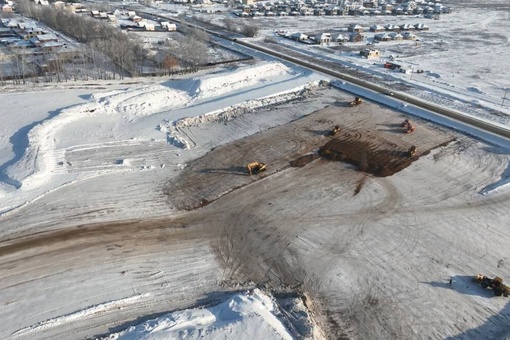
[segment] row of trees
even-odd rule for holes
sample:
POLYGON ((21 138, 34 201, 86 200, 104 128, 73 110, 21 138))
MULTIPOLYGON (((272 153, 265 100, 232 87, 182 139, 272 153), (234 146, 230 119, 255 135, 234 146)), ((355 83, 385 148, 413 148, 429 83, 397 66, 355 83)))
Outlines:
MULTIPOLYGON (((136 61, 145 58, 144 52, 139 43, 125 34, 121 30, 89 17, 77 15, 69 11, 57 9, 50 6, 39 6, 28 0, 19 0, 17 3, 17 10, 25 16, 33 18, 38 21, 55 30, 61 32, 65 35, 85 44, 81 50, 91 62, 95 66, 110 64, 112 72, 112 75, 115 79, 115 74, 122 78, 126 73, 134 75, 138 73, 139 69, 136 61), (105 59, 111 59, 110 63, 105 59)), ((103 73, 98 70, 97 74, 103 73)))
MULTIPOLYGON (((24 77, 39 74, 43 76, 44 81, 64 81, 70 79, 108 79, 123 78, 127 75, 135 76, 145 74, 169 74, 177 72, 194 72, 202 65, 208 64, 209 59, 210 36, 205 31, 187 25, 183 18, 179 29, 182 34, 149 49, 144 49, 140 40, 135 36, 110 25, 102 21, 86 16, 77 15, 69 11, 58 9, 51 6, 40 6, 29 0, 17 0, 17 10, 23 15, 32 18, 43 23, 47 26, 81 43, 73 52, 62 53, 54 52, 41 55, 31 59, 37 59, 37 63, 27 57, 27 54, 20 51, 14 53, 9 63, 12 71, 11 79, 24 83, 24 77)), ((232 19, 225 19, 225 25, 229 30, 238 32, 250 36, 256 35, 258 31, 256 27, 248 25, 236 26, 232 19)), ((0 82, 5 80, 7 75, 0 70, 0 82)))

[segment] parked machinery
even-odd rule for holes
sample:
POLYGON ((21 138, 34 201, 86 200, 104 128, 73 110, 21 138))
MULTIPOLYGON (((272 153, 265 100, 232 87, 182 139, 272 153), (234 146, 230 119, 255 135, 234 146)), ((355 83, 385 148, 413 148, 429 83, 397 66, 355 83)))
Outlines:
POLYGON ((408 156, 411 157, 415 154, 417 150, 416 146, 412 145, 414 146, 411 146, 408 150, 408 156))
POLYGON ((359 97, 355 97, 355 98, 351 103, 350 101, 350 105, 351 107, 356 106, 362 103, 362 99, 359 97))
POLYGON ((491 288, 496 296, 500 296, 502 295, 506 297, 508 297, 510 293, 510 287, 507 286, 503 284, 503 279, 500 277, 496 277, 493 279, 481 274, 479 274, 475 276, 475 281, 479 283, 480 283, 481 287, 484 288, 491 288))
POLYGON ((266 166, 264 163, 256 162, 252 162, 247 165, 248 174, 250 175, 254 174, 258 174, 261 172, 267 171, 266 170, 266 166))
POLYGON ((414 125, 413 125, 409 119, 405 119, 401 124, 401 127, 403 127, 405 133, 410 133, 414 131, 415 129, 414 125))
POLYGON ((339 125, 335 125, 331 131, 329 132, 330 136, 334 136, 340 132, 340 127, 339 125))

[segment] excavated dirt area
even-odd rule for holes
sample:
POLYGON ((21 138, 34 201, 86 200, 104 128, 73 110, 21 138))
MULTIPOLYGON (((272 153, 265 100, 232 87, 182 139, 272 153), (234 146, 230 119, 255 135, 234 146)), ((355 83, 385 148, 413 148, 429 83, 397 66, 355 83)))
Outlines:
POLYGON ((403 169, 429 151, 454 139, 453 135, 423 121, 412 121, 417 130, 407 135, 399 124, 407 117, 385 107, 367 101, 356 107, 349 107, 346 101, 340 101, 283 126, 276 127, 213 149, 205 156, 188 165, 180 176, 167 185, 169 200, 178 210, 189 210, 204 206, 227 193, 290 167, 302 167, 323 155, 327 159, 351 163, 354 167, 353 171, 359 170, 378 176, 389 176, 403 169), (254 161, 264 162, 267 166, 267 171, 259 175, 248 176, 245 165, 254 161), (411 158, 407 152, 412 145, 417 146, 417 151, 411 158), (335 125, 340 125, 340 132, 332 136, 331 131, 335 125))

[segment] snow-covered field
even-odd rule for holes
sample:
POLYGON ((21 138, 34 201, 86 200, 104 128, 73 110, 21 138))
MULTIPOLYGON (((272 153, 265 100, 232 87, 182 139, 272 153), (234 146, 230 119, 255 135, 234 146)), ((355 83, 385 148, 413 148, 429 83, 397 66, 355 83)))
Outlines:
MULTIPOLYGON (((321 339, 321 328, 329 338, 395 338, 505 339, 509 337, 510 303, 474 285, 469 278, 480 272, 510 281, 508 222, 509 142, 400 104, 391 98, 340 83, 336 85, 385 105, 369 104, 349 111, 341 105, 353 95, 325 86, 332 79, 288 63, 257 55, 257 61, 186 78, 129 80, 99 84, 73 84, 72 90, 58 84, 45 87, 6 87, 1 91, 0 162, 0 301, 1 339, 67 339, 99 337, 113 339, 214 338, 288 339, 303 336, 321 339), (308 131, 302 125, 308 115, 327 106, 331 110, 312 123, 327 129, 335 121, 355 125, 372 116, 383 121, 371 129, 385 132, 403 113, 426 118, 418 128, 436 133, 438 141, 455 139, 423 156, 404 171, 387 178, 371 178, 342 165, 317 161, 299 170, 277 165, 288 163, 288 153, 307 149, 298 139, 308 132, 318 144, 321 130, 308 131), (199 159, 206 163, 223 147, 241 148, 244 136, 260 143, 274 140, 274 145, 253 147, 253 154, 278 157, 262 180, 232 174, 232 185, 203 183, 202 192, 225 189, 214 203, 192 212, 178 211, 172 201, 188 192, 177 184, 199 159), (295 320, 307 308, 296 302, 293 314, 267 292, 230 293, 270 278, 309 292, 317 302, 309 320, 295 320), (298 329, 304 322, 317 323, 316 331, 307 333, 298 329), (280 134, 297 138, 279 142, 280 134)), ((508 102, 500 106, 510 67, 510 59, 504 57, 509 45, 508 10, 460 7, 452 14, 427 23, 431 27, 418 49, 388 45, 384 54, 399 54, 401 60, 429 71, 421 75, 396 74, 347 53, 323 53, 320 58, 334 58, 350 66, 408 86, 410 93, 508 126, 508 102), (492 35, 479 35, 490 26, 492 35)), ((303 29, 320 29, 330 18, 303 19, 303 29)), ((324 48, 306 48, 282 41, 289 48, 318 56, 324 48)), ((265 26, 281 30, 295 24, 292 17, 265 26)), ((384 23, 375 18, 355 18, 359 24, 384 23)), ((247 152, 242 161, 253 160, 247 152)))

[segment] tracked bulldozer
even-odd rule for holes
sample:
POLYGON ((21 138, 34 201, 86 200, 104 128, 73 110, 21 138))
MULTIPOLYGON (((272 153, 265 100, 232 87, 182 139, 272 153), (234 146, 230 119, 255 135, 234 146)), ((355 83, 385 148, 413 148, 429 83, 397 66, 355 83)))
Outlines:
POLYGON ((477 274, 474 278, 476 282, 480 283, 481 287, 484 288, 491 288, 496 296, 500 296, 502 295, 506 297, 510 296, 510 287, 507 286, 503 284, 503 279, 500 277, 496 277, 493 279, 481 274, 477 274))
POLYGON ((247 165, 247 170, 249 175, 256 174, 260 174, 258 173, 262 172, 266 171, 266 166, 264 163, 256 162, 252 162, 247 165))
POLYGON ((359 97, 355 97, 355 99, 354 100, 350 102, 350 105, 351 107, 359 105, 362 103, 362 99, 359 97))

